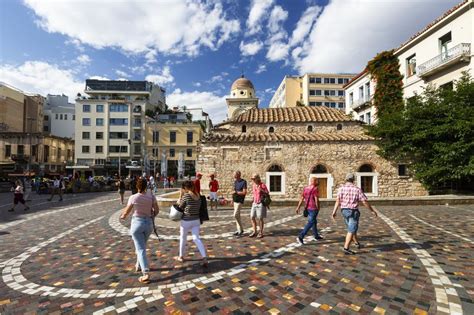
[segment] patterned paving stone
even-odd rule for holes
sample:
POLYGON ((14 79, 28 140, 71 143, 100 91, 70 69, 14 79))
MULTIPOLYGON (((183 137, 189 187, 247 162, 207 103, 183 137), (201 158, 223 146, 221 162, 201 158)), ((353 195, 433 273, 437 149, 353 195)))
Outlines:
POLYGON ((210 266, 207 270, 200 267, 198 250, 190 240, 188 244, 188 260, 179 264, 174 259, 178 251, 178 225, 167 220, 165 208, 157 220, 161 241, 150 239, 148 253, 151 261, 153 282, 148 285, 140 284, 134 271, 135 256, 132 242, 127 233, 129 222, 122 223, 114 220, 120 207, 114 193, 93 195, 61 204, 39 204, 35 211, 14 217, 22 221, 9 226, 5 224, 16 221, 5 213, 0 214, 1 239, 0 258, 0 314, 19 313, 93 313, 97 314, 132 313, 233 314, 294 314, 321 313, 432 314, 444 312, 444 308, 454 313, 449 303, 459 300, 459 313, 474 314, 474 276, 472 206, 457 208, 442 206, 380 207, 380 211, 399 228, 398 233, 382 219, 375 219, 362 209, 360 236, 363 246, 355 256, 345 256, 341 250, 345 232, 341 216, 334 222, 330 217, 331 209, 321 209, 318 226, 323 230, 324 240, 315 241, 308 237, 303 247, 296 242, 296 236, 305 223, 304 218, 298 217, 288 208, 271 209, 267 222, 268 226, 264 239, 235 238, 230 235, 234 230, 231 209, 223 209, 211 214, 211 222, 203 224, 201 232, 210 257, 210 266), (433 276, 427 268, 427 262, 439 273, 433 276), (400 230, 417 244, 407 242, 400 230), (425 251, 429 257, 421 256, 416 250, 425 251))

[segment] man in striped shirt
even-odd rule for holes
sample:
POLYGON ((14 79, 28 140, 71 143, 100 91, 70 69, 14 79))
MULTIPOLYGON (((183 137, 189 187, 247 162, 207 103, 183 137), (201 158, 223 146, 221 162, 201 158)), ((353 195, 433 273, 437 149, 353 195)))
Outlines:
POLYGON ((348 233, 345 240, 344 249, 345 254, 352 255, 356 253, 348 248, 353 240, 355 244, 360 250, 361 246, 357 237, 358 226, 360 214, 358 206, 361 201, 377 218, 378 214, 368 202, 367 198, 360 188, 354 185, 355 177, 353 173, 346 174, 346 183, 339 188, 336 201, 332 215, 334 219, 340 205, 348 233))

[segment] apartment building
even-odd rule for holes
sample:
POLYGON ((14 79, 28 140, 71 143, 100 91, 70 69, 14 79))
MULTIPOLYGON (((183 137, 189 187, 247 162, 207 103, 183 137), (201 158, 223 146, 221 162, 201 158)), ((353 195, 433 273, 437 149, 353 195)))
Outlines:
POLYGON ((92 175, 119 174, 123 175, 131 173, 131 167, 127 169, 126 164, 143 167, 146 152, 145 137, 145 114, 146 110, 155 108, 164 109, 165 105, 165 89, 146 81, 120 81, 98 80, 86 80, 85 91, 86 96, 78 95, 75 106, 75 145, 76 151, 75 168, 86 175, 92 175))
POLYGON ((70 139, 56 136, 38 133, 0 132, 0 176, 6 176, 11 173, 20 174, 30 171, 32 175, 57 175, 66 173, 66 167, 73 164, 74 160, 74 141, 70 139))
MULTIPOLYGON (((393 51, 398 58, 400 66, 400 71, 403 76, 403 92, 405 99, 421 93, 429 85, 436 87, 445 87, 452 88, 456 80, 460 78, 465 71, 474 76, 474 69, 472 43, 474 42, 474 0, 465 0, 448 11, 393 51)), ((371 79, 367 71, 363 71, 345 86, 347 107, 345 112, 351 115, 368 123, 373 123, 376 118, 376 114, 371 102, 371 97, 367 98, 367 92, 360 97, 359 90, 364 88, 366 84, 370 81, 370 96, 375 90, 376 83, 371 79), (370 113, 370 121, 367 120, 367 113, 370 113), (351 102, 351 92, 353 97, 351 102)))
POLYGON ((67 95, 52 95, 48 94, 46 98, 44 109, 44 117, 43 132, 53 135, 65 137, 73 139, 75 135, 75 105, 70 103, 69 103, 67 95))
POLYGON ((206 128, 210 128, 210 122, 207 114, 197 109, 192 109, 193 115, 189 112, 178 112, 158 115, 157 119, 147 118, 146 135, 146 139, 149 173, 154 174, 160 174, 166 176, 173 176, 176 178, 183 178, 183 176, 194 176, 196 171, 197 150, 197 146, 203 135, 206 128))
POLYGON ((273 108, 284 107, 307 106, 324 106, 344 110, 345 106, 344 90, 343 86, 349 82, 354 76, 353 74, 334 74, 311 73, 301 76, 285 76, 271 99, 269 107, 273 108))
POLYGON ((43 127, 43 114, 44 98, 40 95, 28 93, 7 84, 0 82, 0 132, 25 132, 32 133, 41 132, 43 127))

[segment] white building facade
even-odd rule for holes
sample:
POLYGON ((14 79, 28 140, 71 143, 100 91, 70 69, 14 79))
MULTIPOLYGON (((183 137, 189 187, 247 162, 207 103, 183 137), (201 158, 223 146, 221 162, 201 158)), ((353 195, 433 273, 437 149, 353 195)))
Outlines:
MULTIPOLYGON (((157 106, 161 107, 161 102, 165 103, 163 89, 146 81, 121 81, 87 80, 85 92, 89 97, 78 97, 75 108, 76 112, 75 128, 76 132, 75 151, 76 149, 75 165, 76 169, 85 171, 85 175, 127 174, 131 168, 127 169, 125 165, 144 166, 146 154, 145 129, 145 111, 157 106), (163 97, 157 97, 157 92, 163 95, 163 97), (121 167, 119 172, 119 163, 121 167)), ((140 167, 135 171, 140 172, 140 167)))
POLYGON ((44 120, 43 131, 49 134, 61 137, 65 137, 73 139, 75 136, 75 105, 68 102, 68 97, 65 95, 53 95, 47 94, 44 110, 44 120))
MULTIPOLYGON (((419 32, 394 51, 400 62, 400 72, 403 77, 403 93, 405 98, 409 98, 417 94, 421 94, 427 86, 452 88, 455 81, 461 77, 463 72, 467 72, 474 77, 474 68, 472 44, 474 40, 474 0, 465 0, 428 25, 425 29, 419 32)), ((345 86, 346 103, 351 105, 346 106, 346 113, 367 123, 373 123, 376 119, 375 109, 371 104, 371 96, 375 91, 376 82, 371 79, 368 71, 363 71, 345 86), (369 83, 370 94, 364 93, 362 99, 360 92, 369 83), (370 122, 365 118, 367 113, 370 113, 370 122)))

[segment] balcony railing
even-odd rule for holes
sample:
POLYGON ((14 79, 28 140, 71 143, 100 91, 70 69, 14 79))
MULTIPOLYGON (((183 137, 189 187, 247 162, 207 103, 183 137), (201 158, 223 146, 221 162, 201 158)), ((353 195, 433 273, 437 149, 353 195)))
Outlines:
POLYGON ((369 105, 370 101, 371 103, 371 98, 367 96, 364 96, 363 98, 355 100, 353 104, 350 107, 355 110, 366 105, 369 105))
POLYGON ((471 43, 462 43, 455 46, 418 66, 418 75, 421 77, 433 74, 433 73, 442 69, 455 63, 464 61, 468 61, 470 57, 470 51, 471 43))

